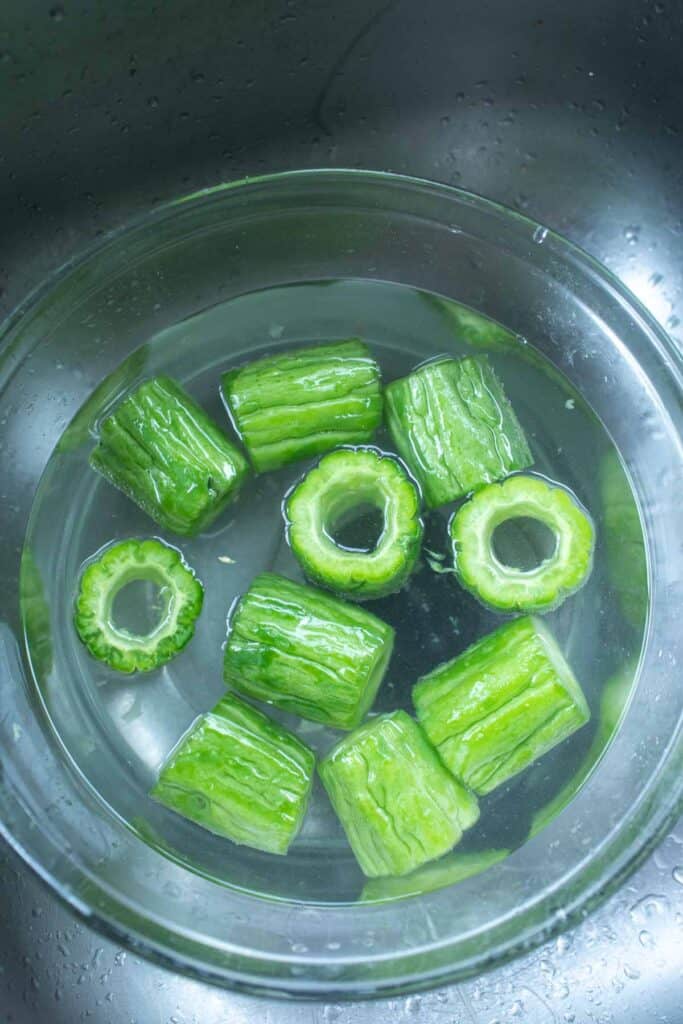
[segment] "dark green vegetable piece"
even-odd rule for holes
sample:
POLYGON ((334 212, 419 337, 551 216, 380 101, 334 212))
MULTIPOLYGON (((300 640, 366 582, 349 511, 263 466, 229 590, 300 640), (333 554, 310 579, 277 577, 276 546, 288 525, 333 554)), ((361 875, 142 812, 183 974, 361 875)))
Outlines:
POLYGON ((244 456, 182 388, 167 377, 158 377, 145 382, 121 402, 101 425, 99 443, 90 456, 91 465, 128 496, 165 529, 181 535, 197 533, 211 523, 237 494, 249 470, 244 456))
POLYGON ((513 471, 527 468, 533 462, 524 433, 496 375, 485 356, 457 360, 443 359, 422 366, 406 377, 393 382, 386 388, 385 397, 387 424, 398 451, 421 486, 427 504, 432 508, 453 501, 486 484, 503 478, 513 471))
POLYGON ((413 692, 414 703, 420 723, 445 764, 453 774, 478 794, 486 794, 516 774, 589 721, 590 713, 583 692, 553 637, 540 621, 532 617, 524 617, 508 623, 475 643, 453 660, 440 666, 417 682, 413 692))
POLYGON ((359 444, 370 441, 382 418, 381 378, 379 368, 366 346, 357 338, 267 357, 226 373, 222 380, 222 392, 226 405, 257 472, 272 470, 304 458, 317 455, 343 444, 359 444))
POLYGON ((594 542, 594 529, 590 517, 568 491, 536 477, 516 474, 501 483, 486 486, 460 507, 451 520, 449 527, 453 548, 456 574, 461 585, 489 607, 505 612, 524 611, 546 612, 556 607, 585 583, 592 569, 594 542), (494 551, 494 532, 503 522, 525 517, 534 519, 548 527, 556 539, 552 553, 532 569, 521 569, 501 562, 494 551))
POLYGON ((237 605, 231 618, 224 660, 224 680, 240 692, 306 718, 342 729, 351 729, 358 725, 372 704, 387 667, 393 646, 394 633, 391 627, 366 611, 311 587, 298 584, 277 575, 266 573, 257 577, 237 605))
POLYGON ((86 567, 81 578, 75 608, 75 625, 81 640, 93 656, 118 671, 127 673, 149 671, 170 660, 185 647, 193 635, 195 622, 201 610, 203 599, 203 588, 177 550, 155 539, 142 540, 130 539, 110 546, 86 567), (113 620, 112 611, 115 598, 122 589, 134 581, 147 581, 158 586, 162 604, 157 625, 146 635, 138 635, 116 625, 113 620))
POLYGON ((401 710, 372 719, 337 745, 319 765, 319 774, 363 872, 370 877, 405 874, 448 851, 460 840, 463 831, 475 823, 479 815, 477 800, 447 772, 417 724, 401 710))
POLYGON ((159 802, 210 831, 256 849, 277 854, 285 854, 299 830, 305 814, 311 788, 315 763, 314 753, 286 729, 231 694, 227 694, 210 713, 202 716, 165 763, 151 795, 159 802))
POLYGON ((400 899, 435 891, 458 883, 483 872, 508 856, 511 851, 506 849, 464 852, 456 850, 401 877, 374 878, 367 881, 359 898, 363 902, 374 902, 400 899))
POLYGON ((638 508, 627 477, 616 452, 609 452, 603 457, 599 471, 600 491, 605 528, 604 532, 606 547, 608 574, 615 591, 623 616, 634 629, 643 629, 646 619, 649 599, 647 569, 643 528, 641 524, 638 508))
POLYGON ((399 590, 408 579, 419 556, 423 527, 420 515, 420 494, 398 460, 371 448, 348 449, 343 448, 326 455, 289 494, 285 508, 289 539, 293 552, 311 580, 347 598, 360 601, 381 597, 399 590), (357 550, 342 546, 333 539, 336 527, 357 510, 369 505, 380 511, 383 521, 379 537, 372 550, 357 550))

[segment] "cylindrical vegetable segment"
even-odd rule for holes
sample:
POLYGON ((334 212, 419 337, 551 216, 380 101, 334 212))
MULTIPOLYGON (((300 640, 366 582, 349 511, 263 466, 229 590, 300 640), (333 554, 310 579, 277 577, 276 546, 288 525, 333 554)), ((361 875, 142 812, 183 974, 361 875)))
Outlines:
POLYGON ((170 660, 185 647, 193 635, 195 622, 201 610, 203 599, 203 588, 177 550, 157 540, 131 539, 112 545, 87 566, 81 578, 75 608, 75 625, 81 639, 93 656, 118 671, 127 673, 149 671, 170 660), (158 588, 159 607, 157 624, 146 634, 136 634, 115 623, 114 600, 125 587, 134 582, 147 582, 158 588))
POLYGON ((264 358, 227 373, 222 378, 222 393, 231 416, 257 473, 272 470, 301 459, 317 455, 343 444, 360 444, 370 440, 382 419, 381 381, 379 367, 364 344, 356 338, 264 358))
POLYGON ((586 723, 590 714, 583 692, 554 639, 540 621, 531 617, 524 617, 508 623, 477 642, 460 655, 422 678, 414 688, 413 697, 418 719, 445 764, 455 776, 480 795, 487 793, 519 772, 586 723))
POLYGON ((367 876, 402 875, 447 852, 460 840, 463 831, 475 823, 479 815, 477 800, 446 771, 417 724, 402 710, 373 719, 339 743, 319 765, 320 776, 362 870, 367 876))
POLYGON ((397 449, 421 487, 427 504, 433 508, 452 501, 486 484, 503 478, 513 471, 529 467, 533 461, 524 433, 498 379, 485 356, 454 360, 445 358, 422 366, 406 377, 393 382, 386 388, 385 397, 387 424, 397 449))
POLYGON ((287 730, 247 704, 228 693, 209 714, 202 716, 165 763, 151 795, 159 802, 210 831, 256 849, 284 855, 298 832, 304 817, 311 788, 315 763, 314 753, 287 730))
POLYGON ((196 403, 173 381, 166 377, 158 377, 143 383, 118 406, 101 424, 99 443, 90 456, 91 465, 128 496, 165 529, 181 535, 196 533, 208 525, 237 494, 248 471, 246 459, 196 403))
POLYGON ((294 554, 311 580, 353 600, 364 600, 381 597, 399 590, 411 573, 419 554, 423 528, 420 516, 420 495, 399 461, 374 449, 340 449, 325 456, 290 493, 285 506, 289 540, 294 554), (336 530, 354 516, 369 508, 381 515, 380 534, 363 549, 345 547, 335 539, 336 530))
POLYGON ((231 619, 224 659, 224 680, 240 692, 306 718, 342 729, 351 729, 358 725, 372 704, 387 667, 393 646, 394 633, 391 627, 361 608, 342 601, 314 588, 298 584, 276 575, 266 573, 257 577, 237 605, 231 619))
POLYGON ((648 578, 644 534, 637 505, 624 469, 615 450, 605 454, 601 460, 599 474, 601 500, 608 573, 623 615, 633 628, 641 630, 644 626, 648 607, 648 578))
POLYGON ((521 611, 545 612, 555 607, 585 583, 592 568, 594 537, 592 521, 575 499, 564 488, 552 485, 537 477, 519 475, 481 489, 454 514, 449 527, 454 550, 454 565, 459 582, 485 604, 494 609, 508 612, 521 611), (495 530, 505 522, 525 518, 533 519, 549 529, 554 537, 553 552, 531 569, 523 569, 504 564, 495 553, 495 530))

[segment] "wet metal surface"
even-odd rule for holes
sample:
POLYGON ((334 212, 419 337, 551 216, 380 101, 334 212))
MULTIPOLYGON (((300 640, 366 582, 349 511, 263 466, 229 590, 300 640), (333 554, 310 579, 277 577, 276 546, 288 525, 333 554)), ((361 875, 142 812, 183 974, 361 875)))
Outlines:
MULTIPOLYGON (((0 310, 4 314, 51 270, 104 232, 163 200, 227 179, 296 167, 360 166, 420 175, 478 191, 557 228, 604 262, 629 285, 673 336, 683 342, 683 138, 682 7, 673 0, 540 3, 347 0, 342 6, 313 0, 239 0, 221 5, 205 0, 144 4, 28 0, 4 5, 0 21, 0 310)), ((683 830, 679 826, 615 896, 572 933, 480 980, 421 996, 356 1006, 277 1004, 219 992, 147 964, 74 921, 4 847, 0 849, 0 1022, 68 1024, 87 1019, 102 1024, 204 1024, 419 1021, 423 1024, 680 1024, 683 1020, 683 830)))

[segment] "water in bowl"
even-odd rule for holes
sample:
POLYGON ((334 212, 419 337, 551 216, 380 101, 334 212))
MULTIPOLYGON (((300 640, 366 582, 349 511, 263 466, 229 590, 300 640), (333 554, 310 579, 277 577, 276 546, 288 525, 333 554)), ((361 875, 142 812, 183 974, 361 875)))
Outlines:
MULTIPOLYGON (((147 795, 166 756, 197 716, 211 707, 224 692, 221 670, 227 611, 255 574, 269 569, 299 580, 302 575, 286 543, 281 510, 282 496, 308 466, 304 462, 251 480, 240 499, 204 536, 184 540, 165 534, 132 503, 89 468, 88 459, 101 418, 119 398, 145 378, 161 372, 174 376, 230 432, 217 387, 222 371, 254 358, 301 345, 360 335, 370 346, 388 382, 438 354, 462 355, 487 352, 526 431, 535 459, 534 470, 571 488, 593 516, 597 527, 595 570, 585 588, 546 618, 585 689, 594 714, 591 724, 483 801, 481 819, 458 849, 486 864, 490 851, 512 851, 559 812, 605 747, 627 697, 643 635, 646 594, 621 600, 619 573, 608 556, 614 549, 614 521, 605 505, 605 473, 618 485, 620 506, 638 522, 634 500, 609 437, 592 410, 529 341, 515 336, 457 304, 404 286, 365 281, 339 281, 270 289, 211 308, 158 334, 129 358, 93 395, 56 445, 38 490, 27 533, 22 594, 26 638, 36 684, 65 757, 110 810, 166 855, 223 884, 278 898, 320 902, 353 902, 363 893, 364 879, 318 781, 303 829, 285 859, 256 852, 212 835, 151 801, 147 795), (205 604, 193 642, 180 656, 154 673, 124 678, 87 655, 72 626, 72 607, 81 565, 102 545, 131 536, 158 536, 180 547, 206 587, 205 604)), ((503 620, 458 587, 451 571, 446 526, 451 507, 427 515, 422 563, 403 592, 368 606, 396 628, 396 649, 373 712, 410 707, 410 689, 420 675, 452 657, 503 620)), ((324 753, 341 735, 320 725, 272 712, 319 752, 324 753)), ((537 544, 522 521, 517 533, 509 527, 501 541, 510 564, 526 564, 537 544)), ((425 888, 448 883, 448 870, 427 874, 425 888)), ((390 438, 380 431, 377 445, 391 450, 390 438)), ((386 894, 403 895, 400 885, 386 894)))

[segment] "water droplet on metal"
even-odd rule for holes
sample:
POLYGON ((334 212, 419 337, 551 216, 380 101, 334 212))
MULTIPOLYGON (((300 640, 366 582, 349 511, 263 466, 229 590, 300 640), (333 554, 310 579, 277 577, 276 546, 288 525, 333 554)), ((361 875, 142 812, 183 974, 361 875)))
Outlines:
POLYGON ((683 866, 675 866, 672 872, 672 877, 678 884, 683 885, 683 866))
POLYGON ((638 938, 641 945, 645 948, 655 948, 656 942, 651 932, 645 929, 644 929, 639 932, 638 938))

